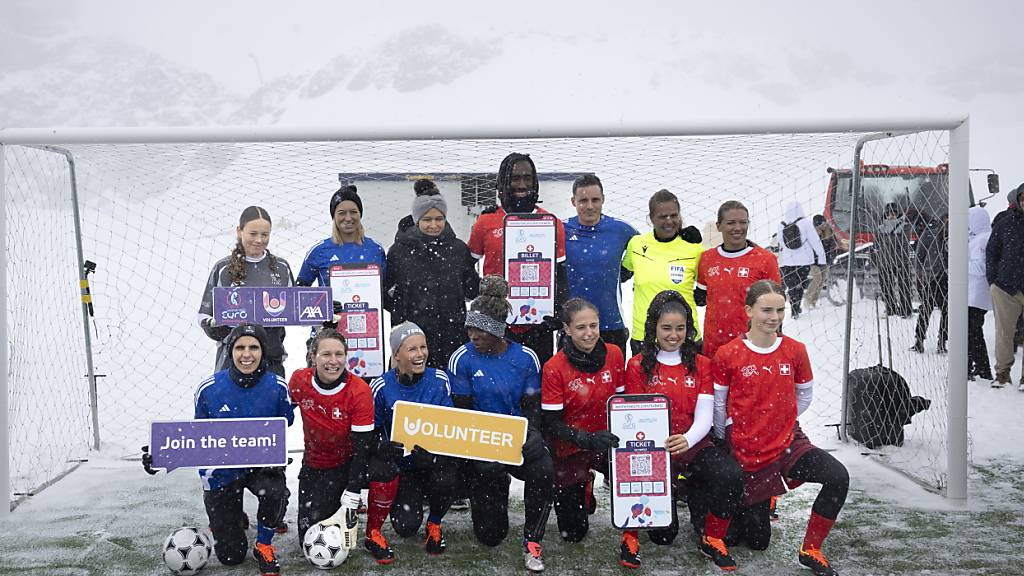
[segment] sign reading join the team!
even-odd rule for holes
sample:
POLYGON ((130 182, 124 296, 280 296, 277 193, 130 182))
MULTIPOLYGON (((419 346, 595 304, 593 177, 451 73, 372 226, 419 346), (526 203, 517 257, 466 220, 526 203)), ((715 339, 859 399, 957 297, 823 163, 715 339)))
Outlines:
POLYGON ((509 301, 513 310, 506 321, 510 324, 540 324, 545 316, 554 316, 556 233, 557 218, 551 214, 531 213, 525 214, 516 213, 506 215, 504 221, 504 273, 509 285, 509 301))
POLYGON ((333 314, 330 289, 326 287, 214 287, 213 292, 214 319, 218 325, 235 325, 243 323, 251 323, 264 326, 318 325, 332 318, 333 314))
POLYGON ((522 448, 527 432, 527 419, 522 417, 487 413, 478 411, 399 401, 394 403, 391 440, 403 443, 408 454, 416 444, 435 454, 516 465, 523 463, 522 448))
POLYGON ((670 432, 670 401, 666 396, 658 394, 612 396, 608 401, 609 430, 619 437, 624 446, 613 449, 610 462, 612 523, 617 528, 656 528, 670 526, 672 519, 673 502, 672 497, 671 459, 663 444, 670 432))
POLYGON ((178 421, 156 421, 151 423, 151 452, 153 459, 153 468, 162 468, 169 472, 177 468, 192 467, 229 468, 250 467, 283 466, 287 464, 287 449, 285 439, 287 421, 284 417, 273 418, 209 419, 178 421))
POLYGON ((341 303, 342 307, 337 329, 346 337, 348 353, 348 369, 354 374, 363 378, 381 375, 386 370, 382 314, 382 270, 377 264, 344 264, 332 266, 329 271, 330 285, 334 301, 341 303))

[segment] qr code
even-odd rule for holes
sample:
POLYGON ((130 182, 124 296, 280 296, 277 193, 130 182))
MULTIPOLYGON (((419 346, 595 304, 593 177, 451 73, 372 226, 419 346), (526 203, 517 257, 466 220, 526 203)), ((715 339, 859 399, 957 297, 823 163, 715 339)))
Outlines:
POLYGON ((346 332, 350 334, 362 333, 366 332, 366 314, 347 314, 346 332))
POLYGON ((539 282, 539 272, 540 268, 539 264, 534 263, 532 264, 522 264, 520 271, 520 280, 525 283, 534 283, 539 282))
POLYGON ((653 472, 652 467, 652 454, 634 454, 629 456, 630 471, 630 475, 634 477, 642 477, 651 476, 653 472))

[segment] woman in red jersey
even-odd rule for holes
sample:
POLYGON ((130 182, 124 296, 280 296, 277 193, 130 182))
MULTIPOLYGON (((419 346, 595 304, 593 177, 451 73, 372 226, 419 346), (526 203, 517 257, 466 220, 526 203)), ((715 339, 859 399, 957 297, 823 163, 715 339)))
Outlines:
POLYGON ((727 437, 745 475, 743 502, 725 540, 731 544, 744 540, 754 550, 768 547, 771 533, 769 506, 770 497, 785 492, 783 478, 791 487, 804 482, 822 484, 821 489, 814 503, 798 561, 819 576, 837 575, 822 553, 821 546, 845 502, 849 481, 845 466, 828 453, 814 446, 802 432, 797 419, 811 405, 813 377, 805 345, 777 332, 785 314, 786 301, 782 287, 773 281, 761 280, 751 285, 744 300, 749 323, 748 332, 719 348, 714 359, 715 413, 716 434, 727 437))
MULTIPOLYGON (((672 475, 685 477, 692 525, 701 538, 699 548, 724 571, 735 570, 736 564, 723 543, 723 538, 742 491, 742 479, 740 467, 728 452, 712 444, 710 432, 713 421, 714 396, 710 360, 699 354, 695 338, 696 331, 689 321, 692 316, 688 303, 678 292, 667 290, 656 295, 649 306, 640 353, 627 363, 625 393, 630 394, 665 394, 671 401, 670 435, 664 444, 672 458, 672 475)), ((623 537, 620 561, 625 567, 639 567, 639 544, 636 530, 627 530, 623 537)), ((678 520, 674 518, 671 527, 647 531, 651 541, 657 544, 670 544, 678 533, 678 520)))
POLYGON ((718 210, 716 227, 723 237, 722 245, 704 251, 698 265, 695 296, 699 306, 703 295, 706 300, 706 310, 703 329, 703 354, 712 359, 718 348, 747 330, 747 318, 744 306, 744 300, 749 286, 758 280, 767 279, 782 283, 776 256, 748 240, 749 217, 747 208, 739 201, 731 200, 722 204, 718 210))
POLYGON ((543 419, 555 469, 555 488, 554 505, 560 534, 567 542, 580 542, 589 529, 588 514, 594 513, 595 505, 592 490, 595 469, 608 476, 608 449, 618 446, 620 440, 607 430, 607 399, 624 388, 624 361, 620 347, 605 343, 600 336, 600 323, 596 306, 582 298, 571 298, 562 308, 565 336, 557 353, 543 366, 541 400, 543 419))

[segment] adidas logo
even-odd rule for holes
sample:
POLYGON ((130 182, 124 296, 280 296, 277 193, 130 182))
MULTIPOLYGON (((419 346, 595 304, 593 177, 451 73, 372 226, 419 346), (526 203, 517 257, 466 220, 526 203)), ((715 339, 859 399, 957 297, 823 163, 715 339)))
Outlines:
POLYGON ((569 239, 571 241, 575 241, 579 239, 577 237, 574 233, 569 239))
POLYGON ((339 261, 339 259, 337 255, 335 254, 336 255, 332 255, 329 261, 334 262, 339 261))
POLYGON ((476 377, 484 377, 484 372, 483 374, 482 370, 478 369, 474 374, 473 376, 476 377))
POLYGON ((229 412, 231 411, 230 407, 226 404, 224 404, 219 410, 219 412, 229 412))

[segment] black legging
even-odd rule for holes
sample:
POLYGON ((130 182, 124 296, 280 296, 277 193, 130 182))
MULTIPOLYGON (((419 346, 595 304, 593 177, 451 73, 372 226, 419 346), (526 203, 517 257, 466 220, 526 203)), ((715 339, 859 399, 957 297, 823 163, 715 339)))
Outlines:
MULTIPOLYGON (((313 468, 303 464, 299 473, 299 490, 297 520, 300 544, 309 527, 316 523, 331 517, 339 509, 341 496, 349 482, 349 461, 334 468, 324 469, 313 468)), ((381 457, 380 453, 375 451, 370 457, 367 474, 368 481, 387 482, 394 478, 397 471, 395 464, 381 457)))
POLYGON ((789 302, 793 314, 799 314, 801 309, 803 294, 809 282, 810 265, 802 266, 782 266, 780 269, 787 299, 789 302))
POLYGON ((968 367, 970 375, 977 375, 987 378, 991 378, 991 368, 983 328, 987 311, 980 308, 968 307, 968 367))
POLYGON ((423 518, 423 502, 425 498, 428 502, 430 515, 442 517, 446 514, 459 487, 458 468, 457 461, 449 457, 437 456, 432 468, 414 468, 401 471, 399 477, 399 483, 395 499, 390 512, 391 524, 397 534, 403 537, 415 535, 421 526, 423 518))
POLYGON ((509 474, 525 482, 524 497, 525 516, 524 538, 529 541, 540 542, 543 538, 553 499, 554 470, 550 454, 544 450, 543 456, 530 460, 526 460, 519 467, 489 462, 474 461, 467 463, 468 473, 471 489, 471 514, 474 532, 479 542, 488 546, 498 546, 507 535, 509 527, 508 516, 509 474))
POLYGON ((685 483, 690 519, 696 533, 703 534, 706 513, 710 512, 719 518, 728 519, 734 515, 743 492, 743 476, 741 467, 731 454, 715 446, 709 446, 702 449, 686 469, 685 474, 686 478, 685 483))
POLYGON ((204 503, 214 540, 216 557, 224 565, 240 564, 246 558, 248 545, 245 529, 245 518, 243 510, 243 492, 247 489, 258 498, 257 520, 263 526, 276 528, 283 521, 290 493, 287 486, 283 467, 255 468, 227 486, 204 492, 204 503))
MULTIPOLYGON (((790 469, 788 474, 790 479, 822 485, 812 507, 813 512, 829 520, 835 520, 844 504, 849 486, 849 476, 846 467, 830 454, 819 448, 814 448, 802 456, 790 469)), ((769 545, 771 535, 770 502, 766 500, 748 507, 738 507, 735 518, 730 525, 726 541, 729 546, 743 541, 753 550, 763 550, 769 545)))

